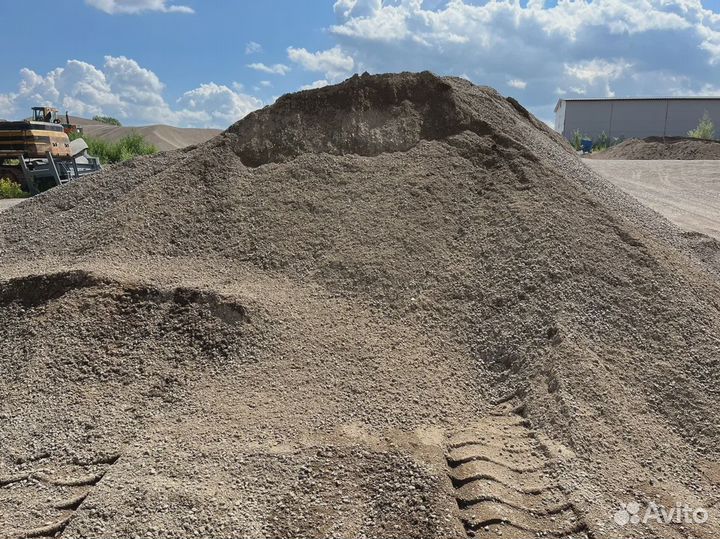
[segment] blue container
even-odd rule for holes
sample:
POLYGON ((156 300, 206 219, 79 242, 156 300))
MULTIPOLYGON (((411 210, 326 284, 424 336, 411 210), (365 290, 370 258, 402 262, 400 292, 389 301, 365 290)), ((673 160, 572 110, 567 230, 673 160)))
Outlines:
POLYGON ((592 140, 586 139, 582 139, 581 142, 581 149, 583 154, 590 153, 592 153, 593 145, 593 144, 592 140))

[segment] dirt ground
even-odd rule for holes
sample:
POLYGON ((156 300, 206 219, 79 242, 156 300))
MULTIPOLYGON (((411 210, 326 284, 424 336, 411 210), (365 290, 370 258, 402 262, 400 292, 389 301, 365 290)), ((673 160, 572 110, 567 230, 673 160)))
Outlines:
POLYGON ((0 216, 0 537, 131 538, 466 538, 716 538, 720 532, 720 422, 716 419, 720 394, 720 287, 717 254, 588 168, 564 141, 514 101, 462 79, 407 73, 354 77, 339 85, 285 96, 200 147, 136 159, 43 194, 0 216), (707 511, 707 519, 637 519, 653 506, 707 511))
POLYGON ((586 164, 625 191, 664 216, 685 230, 705 234, 720 241, 720 160, 699 161, 657 160, 653 161, 625 160, 587 160, 586 164))
POLYGON ((0 211, 2 211, 10 208, 18 204, 24 200, 25 199, 0 199, 0 211))

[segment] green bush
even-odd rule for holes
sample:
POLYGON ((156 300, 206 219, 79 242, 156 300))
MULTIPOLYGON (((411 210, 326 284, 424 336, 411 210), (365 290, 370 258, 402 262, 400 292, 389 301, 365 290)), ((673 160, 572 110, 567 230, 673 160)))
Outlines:
POLYGON ((29 194, 24 192, 19 184, 9 179, 5 178, 0 180, 0 199, 26 198, 29 194))
POLYGON ((705 111, 696 128, 688 132, 688 136, 693 138, 704 139, 715 139, 715 128, 713 123, 707 111, 705 111))
POLYGON ((111 142, 90 136, 79 134, 72 134, 71 139, 83 138, 88 145, 88 152, 91 156, 98 157, 103 164, 109 164, 116 163, 128 160, 138 156, 155 154, 157 150, 155 146, 146 142, 142 135, 136 132, 133 132, 115 142, 111 142))
POLYGON ((579 151, 581 148, 581 144, 583 137, 579 129, 576 129, 573 133, 572 135, 571 144, 576 151, 579 151))
POLYGON ((93 117, 93 120, 99 122, 110 125, 117 126, 122 126, 121 122, 115 118, 107 116, 97 116, 97 115, 93 117))
POLYGON ((609 136, 603 131, 597 138, 593 143, 593 151, 602 151, 606 149, 611 146, 609 136))

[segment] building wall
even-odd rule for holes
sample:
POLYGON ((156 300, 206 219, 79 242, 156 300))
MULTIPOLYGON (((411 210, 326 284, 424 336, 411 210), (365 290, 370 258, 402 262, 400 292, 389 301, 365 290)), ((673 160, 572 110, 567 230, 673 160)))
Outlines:
POLYGON ((665 125, 667 101, 651 100, 649 101, 624 101, 612 102, 612 118, 611 127, 606 133, 609 137, 632 138, 641 138, 649 136, 665 136, 665 125))
POLYGON ((689 130, 696 128, 705 111, 707 110, 716 127, 716 137, 720 136, 720 99, 709 99, 707 100, 669 101, 667 128, 669 133, 686 135, 689 130))
POLYGON ((563 134, 568 140, 572 138, 574 131, 579 130, 582 135, 587 135, 593 138, 603 132, 608 133, 611 126, 611 109, 612 105, 610 101, 567 101, 566 106, 564 122, 563 134))
POLYGON ((565 120, 566 102, 561 100, 555 114, 555 130, 560 133, 563 133, 563 128, 565 120))
POLYGON ((612 138, 642 138, 650 136, 687 136, 688 131, 695 128, 706 110, 720 132, 720 98, 708 99, 607 100, 591 101, 563 101, 556 114, 556 130, 562 133, 569 140, 576 130, 594 139, 598 138, 603 132, 612 138))

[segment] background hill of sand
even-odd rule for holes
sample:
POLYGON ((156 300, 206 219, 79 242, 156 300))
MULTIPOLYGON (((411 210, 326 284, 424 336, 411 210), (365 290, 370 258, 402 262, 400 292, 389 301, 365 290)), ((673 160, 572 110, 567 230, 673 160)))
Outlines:
POLYGON ((155 125, 132 127, 118 127, 83 118, 70 116, 71 122, 83 127, 84 133, 97 138, 110 141, 116 141, 132 132, 136 132, 142 135, 148 143, 152 144, 160 151, 165 151, 177 149, 205 142, 221 132, 217 129, 181 128, 164 125, 155 125))

